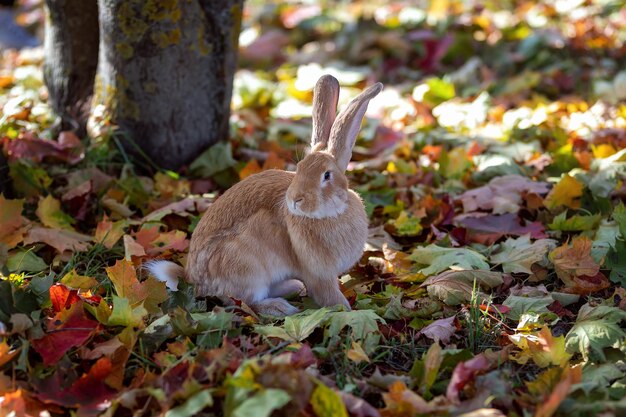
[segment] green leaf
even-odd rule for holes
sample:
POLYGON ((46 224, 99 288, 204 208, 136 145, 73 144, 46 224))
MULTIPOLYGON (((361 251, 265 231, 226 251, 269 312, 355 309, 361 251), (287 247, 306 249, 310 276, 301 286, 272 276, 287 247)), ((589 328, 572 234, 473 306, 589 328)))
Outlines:
POLYGON ((231 142, 225 141, 223 142, 219 142, 206 150, 191 163, 190 168, 192 174, 202 177, 210 177, 217 173, 225 170, 235 165, 236 163, 232 156, 231 142))
POLYGON ((374 332, 378 331, 378 326, 377 322, 385 323, 385 321, 372 310, 355 310, 347 312, 331 312, 330 325, 327 333, 331 336, 338 335, 347 326, 352 329, 352 337, 356 342, 365 339, 368 334, 374 332))
POLYGON ((611 281, 625 288, 626 288, 626 242, 619 240, 615 242, 615 247, 607 252, 604 266, 611 271, 609 277, 611 281))
POLYGON ((113 310, 107 324, 110 326, 130 326, 137 327, 143 324, 143 319, 149 312, 143 307, 143 303, 132 309, 128 298, 123 298, 113 295, 113 310))
POLYGON ((213 398, 209 390, 205 389, 188 398, 183 404, 168 411, 165 415, 165 417, 190 417, 196 415, 204 408, 213 405, 213 398))
POLYGON ((556 247, 556 241, 549 239, 541 239, 536 241, 531 244, 529 234, 516 239, 512 238, 508 238, 504 243, 500 244, 498 253, 491 256, 490 261, 496 264, 501 264, 505 273, 523 273, 532 274, 531 265, 547 259, 548 252, 556 247))
POLYGON ((612 214, 613 218, 618 224, 619 229, 622 239, 626 240, 626 208, 621 201, 618 206, 616 206, 612 214))
POLYGON ((282 407, 288 403, 291 398, 289 394, 283 390, 279 389, 266 389, 257 393, 252 397, 245 400, 233 411, 232 416, 235 417, 267 417, 271 416, 273 411, 282 407))
POLYGON ((10 254, 7 260, 6 265, 10 272, 39 272, 48 269, 48 265, 43 260, 43 259, 36 255, 33 250, 28 250, 20 249, 10 254))
POLYGON ((285 318, 284 328, 289 337, 296 341, 301 341, 305 339, 317 328, 328 319, 328 314, 330 310, 326 308, 321 308, 314 310, 308 310, 285 318))
POLYGON ((546 307, 554 302, 553 297, 547 296, 538 298, 532 297, 526 297, 510 295, 502 304, 512 309, 505 315, 514 320, 519 320, 523 314, 532 313, 541 314, 550 312, 546 307))
POLYGON ((605 357, 603 349, 610 346, 618 347, 626 337, 626 333, 622 330, 618 324, 607 320, 587 320, 580 323, 575 324, 568 333, 566 339, 566 350, 573 353, 581 353, 585 361, 591 359, 604 361, 605 357))
POLYGON ((626 338, 626 332, 618 325, 621 321, 626 320, 626 312, 614 307, 604 306, 600 305, 595 307, 586 304, 581 307, 578 314, 576 323, 568 333, 566 337, 566 349, 570 352, 575 353, 580 352, 586 362, 590 359, 604 361, 605 357, 603 349, 610 346, 619 347, 626 338))
POLYGON ((448 305, 457 305, 470 300, 474 289, 474 280, 480 287, 489 288, 493 288, 503 283, 502 273, 482 270, 465 270, 461 271, 447 271, 435 276, 429 278, 420 285, 426 287, 430 297, 441 300, 448 305))
POLYGON ((413 216, 409 214, 403 210, 400 214, 397 219, 388 221, 389 223, 394 225, 396 229, 399 236, 416 236, 420 234, 423 229, 421 225, 421 219, 413 216))
POLYGON ((417 271, 427 276, 439 273, 452 267, 459 269, 469 270, 473 269, 484 270, 488 270, 489 266, 484 255, 467 248, 444 248, 433 244, 422 248, 416 248, 408 258, 419 264, 429 266, 417 271))
POLYGON ((44 169, 34 166, 31 162, 24 160, 19 160, 9 164, 10 171, 9 174, 13 181, 13 187, 19 195, 26 197, 32 197, 40 195, 52 185, 52 179, 44 169))
POLYGON ((347 411, 340 396, 332 389, 319 382, 311 396, 310 402, 317 417, 348 417, 347 411))
POLYGON ((554 218, 552 223, 548 224, 548 226, 551 230, 566 231, 585 231, 595 229, 603 217, 599 214, 593 215, 575 215, 567 219, 567 214, 565 210, 564 212, 554 218))

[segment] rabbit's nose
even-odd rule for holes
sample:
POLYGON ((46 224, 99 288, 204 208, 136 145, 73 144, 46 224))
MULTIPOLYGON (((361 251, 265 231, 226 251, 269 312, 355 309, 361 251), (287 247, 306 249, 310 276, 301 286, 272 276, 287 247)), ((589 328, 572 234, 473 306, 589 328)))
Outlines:
POLYGON ((296 198, 293 203, 294 203, 294 208, 297 208, 298 203, 302 202, 303 200, 303 198, 301 197, 297 198, 296 198))

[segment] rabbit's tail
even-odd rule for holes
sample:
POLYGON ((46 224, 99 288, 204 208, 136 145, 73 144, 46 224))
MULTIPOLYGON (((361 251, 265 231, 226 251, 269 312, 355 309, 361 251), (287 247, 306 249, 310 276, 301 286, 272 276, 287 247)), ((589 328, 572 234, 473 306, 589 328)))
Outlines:
POLYGON ((176 291, 178 286, 179 278, 184 278, 184 268, 177 264, 169 261, 159 260, 154 260, 144 263, 143 265, 149 272, 161 282, 165 282, 169 290, 176 291))

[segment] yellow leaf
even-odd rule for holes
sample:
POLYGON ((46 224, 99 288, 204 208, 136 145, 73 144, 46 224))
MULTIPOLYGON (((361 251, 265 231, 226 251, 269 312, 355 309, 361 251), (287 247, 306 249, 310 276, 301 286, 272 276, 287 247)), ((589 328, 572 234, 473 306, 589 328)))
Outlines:
POLYGON ((190 194, 191 185, 189 181, 185 179, 177 179, 165 173, 160 172, 154 175, 155 185, 155 190, 159 193, 161 198, 169 199, 190 194))
POLYGON ((551 210, 560 206, 565 206, 571 208, 576 208, 580 207, 580 197, 582 197, 583 191, 583 184, 574 178, 568 175, 564 175, 562 179, 554 187, 547 196, 544 201, 545 206, 551 210))
POLYGON ((94 278, 86 276, 82 276, 78 274, 75 270, 72 270, 63 277, 60 282, 65 285, 71 288, 85 290, 89 290, 94 287, 98 285, 98 281, 94 278))
POLYGON ((14 358, 17 353, 19 353, 20 349, 13 350, 12 351, 10 346, 5 342, 7 341, 2 341, 0 344, 0 366, 2 366, 10 361, 14 358))
POLYGON ((347 352, 347 357, 354 362, 358 363, 363 362, 371 362, 368 356, 361 346, 358 342, 352 341, 352 345, 351 349, 347 352))
POLYGON ((340 396, 332 389, 320 383, 319 383, 313 392, 310 402, 317 417, 348 417, 347 411, 340 396))
POLYGON ((600 159, 609 157, 617 152, 615 148, 610 144, 602 144, 596 146, 592 145, 592 151, 595 158, 600 158, 600 159))
POLYGON ((54 229, 63 229, 73 231, 75 231, 71 224, 75 222, 73 218, 64 213, 61 209, 61 202, 50 195, 40 200, 37 207, 36 214, 45 226, 54 229))
POLYGON ((553 337, 548 327, 544 326, 541 331, 531 334, 518 333, 508 337, 522 351, 515 355, 511 355, 513 360, 524 365, 531 358, 536 365, 543 368, 551 365, 560 366, 564 366, 571 359, 571 354, 567 353, 565 349, 565 336, 553 337))

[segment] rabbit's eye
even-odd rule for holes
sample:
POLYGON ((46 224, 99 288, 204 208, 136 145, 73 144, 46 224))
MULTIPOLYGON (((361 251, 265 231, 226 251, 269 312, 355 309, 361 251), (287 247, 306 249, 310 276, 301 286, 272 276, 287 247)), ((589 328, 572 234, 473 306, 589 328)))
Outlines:
POLYGON ((326 171, 324 174, 323 179, 325 181, 329 181, 331 177, 331 173, 330 171, 326 171))

